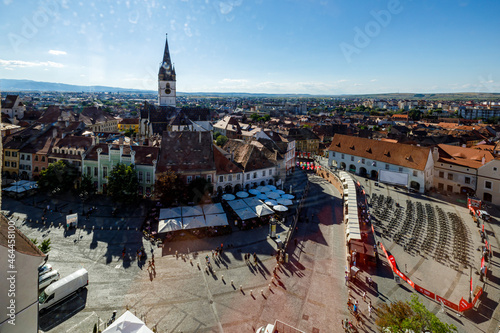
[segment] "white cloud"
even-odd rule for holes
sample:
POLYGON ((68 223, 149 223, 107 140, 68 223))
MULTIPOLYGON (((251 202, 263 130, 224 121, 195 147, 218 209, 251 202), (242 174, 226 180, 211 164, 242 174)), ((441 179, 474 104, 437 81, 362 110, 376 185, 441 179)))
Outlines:
POLYGON ((224 84, 241 84, 246 83, 249 81, 245 79, 234 79, 224 78, 223 80, 219 81, 219 83, 224 84))
POLYGON ((370 82, 375 82, 379 80, 376 79, 371 79, 370 82))
POLYGON ((66 51, 56 50, 49 50, 49 54, 56 55, 66 55, 67 53, 66 51))
POLYGON ((64 67, 64 65, 60 63, 50 61, 42 62, 37 61, 37 62, 24 61, 20 60, 6 60, 0 59, 0 66, 5 67, 15 67, 19 68, 36 67, 43 67, 60 68, 64 67))

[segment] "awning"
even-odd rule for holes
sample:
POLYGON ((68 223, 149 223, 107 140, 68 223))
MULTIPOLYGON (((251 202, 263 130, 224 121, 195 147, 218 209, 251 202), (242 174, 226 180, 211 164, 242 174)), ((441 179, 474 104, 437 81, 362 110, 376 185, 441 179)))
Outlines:
POLYGON ((189 217, 183 218, 183 221, 184 229, 193 229, 207 227, 207 226, 205 222, 205 218, 202 216, 193 216, 189 217))
POLYGON ((255 207, 263 204, 262 203, 259 199, 258 199, 255 197, 250 197, 252 198, 247 198, 242 200, 250 207, 255 207))
POLYGON ((203 211, 201 206, 183 206, 182 209, 182 215, 183 217, 196 216, 203 215, 203 211))
POLYGON ((206 215, 213 214, 223 214, 224 212, 224 210, 221 204, 219 203, 215 203, 217 204, 207 204, 202 206, 204 214, 206 215))
POLYGON ((103 331, 103 333, 153 333, 153 331, 148 328, 140 319, 133 315, 130 311, 127 311, 103 331))
POLYGON ((160 220, 158 226, 158 233, 161 233, 174 231, 178 230, 183 229, 181 218, 177 218, 179 219, 160 220))
POLYGON ((229 202, 228 203, 233 210, 235 211, 240 209, 247 208, 248 206, 243 200, 239 199, 240 200, 236 200, 229 202))
POLYGON ((237 210, 235 210, 235 212, 239 217, 241 220, 245 220, 258 217, 257 216, 257 214, 250 208, 248 207, 237 210))
POLYGON ((207 226, 223 226, 228 225, 227 217, 226 214, 213 214, 209 215, 206 215, 205 217, 207 226))
POLYGON ((162 220, 167 220, 173 218, 177 218, 182 216, 182 212, 180 207, 175 207, 173 208, 168 208, 160 209, 159 219, 162 220))

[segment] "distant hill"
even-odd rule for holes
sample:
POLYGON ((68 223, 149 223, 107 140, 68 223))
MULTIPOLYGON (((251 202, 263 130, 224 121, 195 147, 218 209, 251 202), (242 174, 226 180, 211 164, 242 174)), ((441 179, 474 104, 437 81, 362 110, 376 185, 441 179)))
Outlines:
POLYGON ((59 83, 46 82, 27 80, 5 79, 0 79, 0 91, 7 91, 5 92, 13 91, 17 92, 20 91, 36 91, 47 92, 51 91, 64 92, 124 92, 147 93, 156 93, 156 91, 135 89, 131 89, 102 86, 86 86, 74 85, 59 83))
MULTIPOLYGON (((177 96, 189 96, 194 97, 215 98, 219 97, 228 98, 317 98, 376 99, 417 100, 464 101, 468 100, 477 101, 496 101, 500 100, 500 93, 469 92, 451 93, 390 93, 368 94, 322 95, 302 94, 290 94, 256 93, 232 92, 223 93, 221 92, 200 92, 190 93, 177 91, 177 96)), ((112 92, 157 94, 157 90, 150 90, 132 89, 102 86, 85 86, 27 80, 5 79, 0 79, 0 92, 7 92, 33 91, 50 92, 112 92)))

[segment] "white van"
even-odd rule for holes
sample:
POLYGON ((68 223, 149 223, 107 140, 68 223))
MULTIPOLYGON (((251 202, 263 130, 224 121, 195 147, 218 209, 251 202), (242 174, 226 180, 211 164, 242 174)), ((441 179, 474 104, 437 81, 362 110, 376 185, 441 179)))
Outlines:
POLYGON ((69 275, 64 278, 57 281, 50 285, 40 294, 39 299, 39 310, 43 313, 43 310, 52 306, 62 301, 76 292, 81 290, 88 285, 88 271, 83 268, 69 275))
POLYGON ((60 279, 60 275, 57 270, 52 270, 45 273, 46 274, 39 275, 39 289, 42 289, 46 287, 52 283, 60 279))

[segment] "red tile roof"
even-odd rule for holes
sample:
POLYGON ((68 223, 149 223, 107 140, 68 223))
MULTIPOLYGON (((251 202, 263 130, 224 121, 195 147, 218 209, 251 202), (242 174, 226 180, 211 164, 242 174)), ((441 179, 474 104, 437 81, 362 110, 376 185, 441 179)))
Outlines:
POLYGON ((409 168, 417 170, 424 170, 430 154, 430 148, 421 147, 403 144, 386 142, 382 141, 344 135, 336 134, 332 140, 332 142, 328 150, 336 152, 377 161, 409 168))

